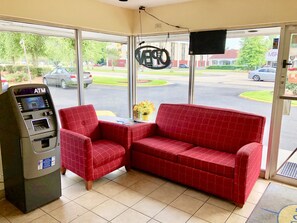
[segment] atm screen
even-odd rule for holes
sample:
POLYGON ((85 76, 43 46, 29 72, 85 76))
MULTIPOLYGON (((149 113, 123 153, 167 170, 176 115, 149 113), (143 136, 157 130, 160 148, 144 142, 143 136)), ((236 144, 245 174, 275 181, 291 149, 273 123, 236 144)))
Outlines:
POLYGON ((47 107, 44 100, 42 96, 34 96, 30 97, 27 97, 21 98, 21 100, 24 111, 35 110, 47 108, 47 107))

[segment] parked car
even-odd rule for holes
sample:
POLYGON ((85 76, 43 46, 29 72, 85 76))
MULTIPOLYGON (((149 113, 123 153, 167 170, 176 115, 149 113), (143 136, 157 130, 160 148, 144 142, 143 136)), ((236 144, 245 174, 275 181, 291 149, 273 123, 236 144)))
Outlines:
POLYGON ((186 64, 179 64, 179 68, 188 68, 190 67, 186 64))
POLYGON ((276 72, 276 68, 268 67, 264 67, 253 71, 249 71, 248 76, 249 79, 253 79, 255 81, 274 81, 275 79, 276 72))
POLYGON ((8 82, 2 75, 1 79, 2 87, 2 92, 8 91, 7 90, 9 86, 8 82))
MULTIPOLYGON (((59 68, 55 68, 54 70, 43 76, 43 83, 47 85, 61 86, 64 89, 68 87, 75 86, 77 85, 77 76, 76 72, 74 68, 69 68, 57 67, 59 68)), ((88 87, 88 85, 92 84, 93 80, 93 78, 90 72, 84 72, 84 87, 88 87)))

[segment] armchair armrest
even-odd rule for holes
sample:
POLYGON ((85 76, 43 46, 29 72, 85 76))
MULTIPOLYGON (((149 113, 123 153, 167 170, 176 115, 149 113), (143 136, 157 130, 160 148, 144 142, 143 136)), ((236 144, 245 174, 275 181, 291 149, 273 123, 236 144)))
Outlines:
POLYGON ((259 176, 261 167, 262 155, 262 148, 264 146, 260 143, 255 142, 242 146, 238 151, 236 155, 235 165, 234 188, 234 199, 235 203, 240 204, 244 204, 255 183, 259 176))
POLYGON ((66 129, 60 128, 60 142, 61 152, 62 166, 76 173, 80 176, 86 180, 92 180, 93 172, 93 161, 92 144, 90 138, 75 132, 66 129))
POLYGON ((121 145, 127 150, 130 148, 131 144, 131 132, 128 126, 122 124, 105 121, 99 120, 99 124, 100 134, 102 138, 110 140, 115 142, 121 145))
POLYGON ((157 129, 157 125, 154 123, 141 123, 137 124, 130 126, 131 130, 131 143, 132 143, 143 138, 149 137, 150 136, 155 135, 156 129, 157 129))

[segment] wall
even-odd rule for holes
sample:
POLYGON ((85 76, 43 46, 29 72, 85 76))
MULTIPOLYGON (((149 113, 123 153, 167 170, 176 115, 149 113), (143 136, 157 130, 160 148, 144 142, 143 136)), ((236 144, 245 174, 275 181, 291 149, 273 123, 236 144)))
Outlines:
POLYGON ((132 26, 134 17, 133 16, 133 11, 101 3, 95 0, 20 0, 1 0, 0 15, 0 19, 11 18, 16 19, 19 21, 36 21, 44 23, 77 28, 81 28, 114 34, 119 34, 128 35, 132 32, 133 28, 132 26))
MULTIPOLYGON (((238 27, 242 28, 246 27, 249 28, 253 26, 264 26, 290 22, 297 22, 297 4, 295 0, 248 0, 244 1, 228 0, 213 0, 209 1, 201 0, 196 0, 191 2, 146 9, 146 11, 171 24, 187 27, 192 31, 217 29, 226 28, 231 28, 233 29, 238 27)), ((142 28, 143 34, 162 33, 170 31, 178 31, 178 29, 170 27, 162 23, 161 28, 156 28, 155 25, 160 22, 142 12, 142 28)), ((134 28, 133 33, 139 33, 139 11, 135 12, 134 28)))

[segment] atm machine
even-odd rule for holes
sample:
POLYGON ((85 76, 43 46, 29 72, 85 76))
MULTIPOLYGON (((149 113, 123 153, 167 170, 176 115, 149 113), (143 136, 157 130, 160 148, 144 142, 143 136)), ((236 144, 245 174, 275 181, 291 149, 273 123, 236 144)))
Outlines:
POLYGON ((28 84, 24 85, 11 86, 6 92, 0 95, 0 139, 2 158, 4 181, 6 199, 12 203, 22 211, 26 213, 59 198, 61 194, 60 161, 60 152, 58 136, 59 136, 58 129, 57 118, 52 99, 48 87, 42 84, 28 84))

